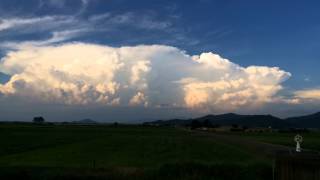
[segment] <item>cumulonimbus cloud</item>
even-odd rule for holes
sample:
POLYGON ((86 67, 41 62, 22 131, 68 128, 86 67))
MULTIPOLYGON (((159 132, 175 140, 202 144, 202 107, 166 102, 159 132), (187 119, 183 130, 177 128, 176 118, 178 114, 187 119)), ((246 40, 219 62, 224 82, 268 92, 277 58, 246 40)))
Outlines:
POLYGON ((116 106, 184 107, 207 110, 233 110, 244 107, 252 107, 268 103, 282 88, 281 83, 290 77, 290 73, 284 71, 276 67, 251 66, 243 67, 210 52, 194 56, 189 55, 185 52, 175 47, 159 45, 146 45, 126 47, 113 47, 101 45, 78 43, 68 43, 63 45, 39 47, 26 47, 10 52, 3 57, 0 64, 0 71, 11 76, 9 81, 0 85, 0 94, 5 97, 13 96, 34 101, 54 102, 66 104, 84 104, 88 105, 93 104, 116 106))

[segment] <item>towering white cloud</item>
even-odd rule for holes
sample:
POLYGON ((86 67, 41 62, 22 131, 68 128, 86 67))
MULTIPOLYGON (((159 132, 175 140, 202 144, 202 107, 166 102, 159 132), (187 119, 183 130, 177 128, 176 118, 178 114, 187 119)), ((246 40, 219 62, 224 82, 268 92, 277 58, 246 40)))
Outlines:
POLYGON ((174 47, 157 45, 125 47, 116 48, 107 46, 78 43, 71 43, 63 45, 39 47, 25 46, 21 49, 9 52, 1 61, 0 71, 12 77, 8 82, 0 85, 0 94, 6 97, 12 96, 35 101, 54 102, 68 104, 96 104, 114 106, 132 106, 159 107, 164 106, 185 107, 206 110, 217 110, 226 111, 262 105, 271 101, 282 88, 281 83, 290 77, 290 73, 284 71, 276 67, 262 67, 258 66, 242 67, 213 53, 203 53, 198 56, 191 56, 174 47))

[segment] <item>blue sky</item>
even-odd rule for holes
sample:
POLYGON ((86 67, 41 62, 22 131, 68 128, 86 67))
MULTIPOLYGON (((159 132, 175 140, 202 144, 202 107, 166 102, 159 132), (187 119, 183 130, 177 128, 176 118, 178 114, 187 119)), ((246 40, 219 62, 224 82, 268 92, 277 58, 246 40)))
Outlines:
MULTIPOLYGON (((304 2, 300 1, 262 1, 250 0, 238 1, 234 0, 224 1, 205 0, 193 1, 187 1, 141 0, 137 1, 121 0, 32 0, 28 1, 18 0, 2 0, 0 4, 0 55, 4 62, 9 52, 19 51, 24 44, 40 47, 66 44, 76 42, 114 47, 145 45, 152 45, 156 44, 178 48, 190 55, 199 55, 205 52, 211 52, 219 55, 244 68, 252 65, 272 67, 278 67, 292 75, 281 83, 282 89, 276 92, 279 96, 289 97, 289 99, 303 98, 301 105, 288 105, 290 110, 285 110, 278 112, 265 106, 259 110, 253 112, 272 113, 282 116, 288 116, 315 111, 318 107, 320 75, 318 68, 320 64, 319 57, 320 23, 319 2, 315 1, 304 2), (305 107, 311 107, 307 111, 305 107)), ((13 74, 7 73, 3 69, 0 73, 0 83, 5 84, 13 74)), ((248 110, 238 112, 254 113, 248 110)))

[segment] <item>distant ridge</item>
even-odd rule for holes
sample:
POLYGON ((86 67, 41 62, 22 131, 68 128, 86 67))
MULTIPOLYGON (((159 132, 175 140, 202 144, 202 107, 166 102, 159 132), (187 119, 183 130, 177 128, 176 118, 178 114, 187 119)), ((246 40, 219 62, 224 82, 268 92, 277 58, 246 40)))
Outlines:
POLYGON ((172 119, 170 120, 158 120, 149 122, 145 122, 142 124, 149 125, 155 125, 170 126, 175 126, 177 125, 182 126, 189 125, 191 122, 191 120, 177 119, 172 119))
POLYGON ((222 114, 218 115, 207 115, 202 117, 191 119, 183 119, 161 120, 149 122, 143 124, 155 125, 178 126, 183 126, 190 125, 193 120, 198 120, 196 121, 202 122, 206 121, 211 123, 213 125, 237 125, 251 127, 261 127, 284 128, 320 128, 320 112, 314 114, 305 116, 288 118, 287 119, 283 119, 270 115, 241 115, 233 113, 222 114))
POLYGON ((291 124, 279 118, 275 117, 271 115, 242 115, 231 113, 227 113, 229 114, 213 115, 209 115, 202 117, 194 119, 195 120, 197 120, 201 122, 208 121, 212 124, 227 125, 233 125, 235 124, 243 126, 254 127, 269 127, 278 128, 287 127, 291 126, 291 124))
POLYGON ((300 127, 309 128, 320 128, 320 112, 317 113, 309 115, 302 116, 296 117, 287 118, 286 121, 295 124, 300 127))

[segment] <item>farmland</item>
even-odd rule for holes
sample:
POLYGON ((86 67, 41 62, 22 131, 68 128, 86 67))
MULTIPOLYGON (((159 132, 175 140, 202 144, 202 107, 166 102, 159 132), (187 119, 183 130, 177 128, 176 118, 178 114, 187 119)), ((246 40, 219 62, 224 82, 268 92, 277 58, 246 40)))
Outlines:
MULTIPOLYGON (((252 139, 259 141, 268 143, 277 144, 294 147, 295 145, 294 139, 293 137, 297 134, 295 133, 233 133, 233 135, 240 136, 252 139)), ((313 150, 320 151, 320 133, 318 132, 309 132, 305 133, 298 133, 302 135, 304 139, 302 145, 303 148, 313 150)))
MULTIPOLYGON (((0 177, 20 178, 41 179, 68 179, 72 178, 83 179, 132 179, 226 179, 270 179, 272 172, 272 158, 264 156, 263 152, 254 152, 251 144, 246 145, 246 141, 225 141, 208 134, 167 127, 118 126, 108 126, 104 125, 96 126, 62 125, 0 124, 0 177)), ((235 137, 243 139, 288 145, 292 145, 292 134, 233 134, 223 136, 231 140, 235 137)), ((316 140, 318 135, 309 134, 310 137, 314 137, 315 148, 319 147, 320 142, 316 140)), ((309 148, 313 147, 311 142, 309 148)))

